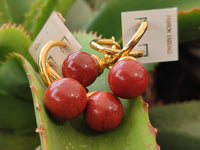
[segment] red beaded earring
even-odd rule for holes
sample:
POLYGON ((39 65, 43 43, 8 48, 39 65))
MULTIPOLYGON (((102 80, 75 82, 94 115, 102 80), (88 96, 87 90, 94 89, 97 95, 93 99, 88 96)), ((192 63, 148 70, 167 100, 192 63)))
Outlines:
POLYGON ((75 52, 67 57, 67 58, 63 63, 62 67, 62 71, 63 77, 70 77, 75 79, 81 83, 84 87, 86 87, 93 83, 95 79, 96 79, 100 72, 100 68, 97 62, 92 56, 87 53, 83 52, 75 52))
MULTIPOLYGON (((85 87, 86 87, 92 84, 95 80, 103 71, 107 64, 107 63, 104 58, 102 58, 97 55, 91 55, 85 52, 76 52, 71 54, 64 60, 62 67, 62 71, 63 77, 69 77, 74 79, 78 81, 85 87)), ((116 49, 120 49, 120 45, 117 42, 116 43, 114 38, 110 39, 106 39, 96 40, 99 44, 105 44, 110 46, 114 46, 116 49)), ((109 48, 105 49, 104 48, 100 50, 99 51, 106 54, 113 54, 114 49, 109 48)))
POLYGON ((146 20, 143 20, 140 27, 136 33, 122 50, 119 44, 115 42, 114 38, 110 39, 93 40, 90 44, 90 46, 100 52, 105 54, 104 59, 96 55, 90 55, 84 52, 77 52, 69 55, 62 65, 62 71, 64 78, 57 74, 46 61, 47 54, 50 49, 55 46, 64 47, 66 42, 60 41, 51 41, 45 45, 41 51, 39 58, 39 72, 44 82, 48 87, 45 93, 44 100, 45 105, 50 114, 60 120, 68 120, 76 118, 84 111, 84 116, 87 123, 91 128, 100 132, 112 130, 118 126, 122 119, 123 115, 123 107, 119 99, 115 95, 128 99, 136 97, 142 94, 146 88, 148 83, 148 74, 144 66, 137 61, 134 57, 139 57, 143 55, 143 52, 137 51, 130 52, 140 39, 147 29, 147 24, 146 20), (86 93, 85 87, 89 85, 95 80, 97 76, 101 74, 105 68, 111 69, 108 76, 108 81, 110 88, 114 94, 103 91, 86 93), (101 45, 108 45, 112 46, 111 48, 101 45))
POLYGON ((109 92, 105 91, 101 91, 99 92, 92 92, 88 94, 88 103, 84 112, 84 116, 87 123, 91 128, 95 130, 100 132, 107 131, 111 130, 117 127, 120 123, 122 119, 123 115, 123 107, 120 101, 116 96, 109 92))
MULTIPOLYGON (((138 42, 146 31, 148 25, 146 21, 147 20, 143 20, 138 30, 135 34, 122 50, 117 49, 112 49, 114 54, 107 60, 105 64, 107 65, 106 67, 110 69, 108 77, 108 81, 111 91, 119 97, 129 99, 134 98, 140 95, 144 92, 148 85, 148 74, 144 66, 135 59, 136 57, 140 57, 144 55, 144 53, 140 51, 131 51, 132 49, 138 42)), ((100 45, 94 41, 90 43, 91 47, 99 51, 99 49, 107 49, 107 48, 100 45)))
POLYGON ((60 120, 70 120, 75 118, 81 114, 85 109, 87 102, 86 92, 83 86, 77 81, 71 78, 63 78, 53 82, 47 89, 45 93, 44 102, 47 109, 54 117, 60 120))
POLYGON ((60 120, 70 120, 75 118, 78 116, 84 111, 84 116, 87 123, 91 128, 95 130, 100 132, 113 130, 115 128, 119 125, 122 119, 123 115, 123 107, 121 102, 116 96, 109 92, 102 91, 94 92, 89 92, 87 95, 85 89, 81 83, 72 78, 66 77, 68 78, 63 78, 54 71, 46 62, 46 57, 49 50, 54 46, 60 46, 60 47, 64 46, 64 43, 60 41, 51 41, 44 46, 40 53, 39 62, 39 68, 40 74, 44 82, 48 87, 45 93, 44 100, 45 105, 49 113, 56 118, 60 120))
POLYGON ((143 22, 141 26, 141 28, 133 37, 125 48, 127 49, 121 49, 121 47, 115 40, 113 36, 111 39, 97 39, 93 40, 90 42, 90 46, 94 49, 100 52, 105 54, 104 58, 102 58, 97 55, 91 55, 87 53, 83 52, 76 52, 69 55, 63 63, 62 67, 62 71, 63 77, 69 77, 74 79, 78 81, 85 87, 86 87, 92 84, 95 80, 103 71, 106 67, 110 69, 113 64, 119 59, 122 57, 126 56, 139 57, 143 56, 143 51, 136 51, 130 52, 130 51, 136 44, 145 32, 147 23, 143 22), (101 46, 103 45, 107 45, 107 47, 105 46, 101 46))
POLYGON ((79 82, 71 78, 63 78, 59 75, 46 63, 46 59, 48 51, 54 46, 58 46, 62 47, 65 46, 65 43, 60 41, 51 41, 45 45, 41 51, 39 58, 39 71, 42 78, 44 82, 48 87, 45 93, 44 100, 45 105, 49 113, 56 118, 60 120, 68 120, 73 119, 80 115, 85 109, 87 102, 86 90, 85 89, 79 82))
POLYGON ((136 60, 131 57, 124 57, 124 58, 120 60, 114 64, 109 72, 108 76, 108 80, 109 86, 113 93, 122 98, 129 99, 134 98, 140 95, 144 92, 148 85, 148 74, 144 66, 136 60))

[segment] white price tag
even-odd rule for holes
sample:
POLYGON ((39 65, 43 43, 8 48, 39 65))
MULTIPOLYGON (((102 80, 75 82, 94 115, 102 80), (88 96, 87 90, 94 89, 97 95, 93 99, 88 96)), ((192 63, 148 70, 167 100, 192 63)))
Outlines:
POLYGON ((35 61, 38 63, 38 58, 41 50, 44 45, 48 42, 54 40, 61 40, 65 42, 66 42, 66 46, 64 48, 54 47, 52 48, 48 54, 47 59, 48 60, 49 60, 54 63, 53 64, 52 68, 55 69, 56 72, 60 74, 62 73, 62 70, 61 69, 63 61, 66 59, 69 54, 80 50, 81 48, 81 46, 66 27, 64 24, 65 19, 63 18, 62 17, 60 13, 54 12, 53 12, 41 30, 32 44, 29 50, 35 61))
POLYGON ((167 61, 173 61, 178 60, 178 43, 177 22, 177 8, 169 8, 167 9, 158 9, 152 10, 138 11, 126 12, 122 12, 122 26, 123 42, 123 46, 125 46, 138 29, 138 23, 142 19, 147 19, 148 25, 147 31, 146 32, 138 43, 133 49, 134 50, 143 50, 145 53, 144 57, 138 58, 137 60, 142 63, 162 62, 167 61))

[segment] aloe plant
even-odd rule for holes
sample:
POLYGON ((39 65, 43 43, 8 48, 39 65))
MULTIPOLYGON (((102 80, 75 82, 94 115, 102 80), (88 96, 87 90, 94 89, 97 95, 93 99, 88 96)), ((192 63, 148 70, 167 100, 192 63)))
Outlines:
POLYGON ((190 102, 186 102, 173 105, 172 104, 170 105, 158 108, 152 108, 150 111, 150 118, 152 122, 152 124, 158 128, 158 136, 157 140, 158 142, 161 146, 163 150, 175 150, 182 149, 180 150, 194 149, 194 150, 199 148, 200 146, 199 140, 200 138, 200 132, 197 132, 200 130, 199 121, 199 112, 200 102, 196 100, 195 102, 194 100, 190 102))
POLYGON ((64 14, 65 13, 66 13, 75 0, 70 0, 66 1, 62 0, 41 0, 43 1, 38 0, 32 5, 32 9, 31 10, 26 16, 25 20, 23 24, 26 29, 31 33, 31 38, 34 39, 39 32, 46 21, 52 12, 53 11, 59 11, 64 14))
POLYGON ((0 88, 0 129, 0 149, 5 149, 12 150, 10 149, 22 150, 31 149, 39 145, 38 134, 34 133, 36 126, 33 107, 32 102, 31 93, 29 87, 28 79, 21 64, 19 60, 9 55, 5 62, 0 63, 0 83, 1 81, 0 88))
POLYGON ((14 24, 12 26, 11 23, 7 23, 9 24, 3 24, 0 29, 0 60, 4 61, 7 54, 14 51, 20 53, 29 60, 34 67, 34 68, 38 68, 36 66, 36 64, 32 57, 28 51, 28 49, 30 46, 32 42, 29 35, 27 31, 25 31, 23 26, 14 24))
MULTIPOLYGON (((156 143, 155 137, 156 133, 156 129, 151 126, 148 117, 148 105, 139 97, 131 101, 123 100, 124 105, 125 109, 125 114, 124 119, 120 126, 114 131, 102 134, 95 132, 88 128, 84 121, 81 117, 75 120, 62 123, 57 122, 50 117, 47 113, 44 106, 44 93, 46 88, 38 75, 30 65, 25 59, 21 57, 16 55, 16 57, 20 57, 27 73, 28 74, 33 96, 34 105, 38 127, 37 131, 40 133, 42 144, 42 148, 46 150, 57 149, 94 149, 108 149, 115 146, 115 149, 119 149, 130 148, 134 147, 137 149, 158 149, 159 147, 156 143), (121 142, 127 144, 114 145, 114 143, 119 143, 121 142)), ((101 88, 105 90, 107 86, 106 84, 102 85, 106 87, 100 87, 99 84, 102 80, 100 77, 93 86, 88 88, 91 90, 94 88, 96 89, 101 88)), ((106 73, 105 71, 105 75, 101 76, 105 78, 106 73)))
POLYGON ((29 11, 31 6, 30 7, 30 3, 34 2, 36 0, 25 0, 27 1, 21 0, 14 0, 16 1, 8 0, 1 0, 0 3, 1 4, 0 7, 0 25, 1 25, 8 22, 15 23, 21 23, 23 22, 25 18, 24 14, 28 12, 29 11))

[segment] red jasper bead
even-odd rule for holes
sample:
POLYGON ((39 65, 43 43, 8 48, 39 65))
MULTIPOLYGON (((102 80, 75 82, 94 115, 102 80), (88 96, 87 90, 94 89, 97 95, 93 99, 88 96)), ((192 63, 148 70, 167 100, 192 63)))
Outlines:
POLYGON ((111 93, 109 92, 103 91, 99 91, 101 92, 95 92, 91 95, 88 98, 88 102, 86 108, 86 109, 84 112, 84 116, 87 123, 91 128, 95 130, 100 132, 107 131, 111 130, 117 127, 121 121, 123 116, 123 107, 119 99, 111 93))
POLYGON ((86 87, 93 83, 97 77, 99 72, 98 70, 99 70, 97 62, 92 58, 92 56, 84 52, 75 52, 68 56, 64 62, 63 61, 62 69, 62 73, 64 77, 69 77, 74 79, 78 81, 85 87, 86 87))
POLYGON ((125 58, 115 63, 109 72, 108 76, 108 80, 109 86, 113 93, 122 98, 124 98, 129 99, 134 98, 140 95, 144 92, 148 85, 148 74, 145 68, 142 64, 135 60, 127 58, 125 58))
POLYGON ((63 78, 53 82, 47 89, 45 93, 44 100, 45 105, 47 109, 50 113, 51 115, 60 120, 68 120, 73 119, 79 115, 83 112, 85 108, 87 103, 87 99, 86 92, 83 86, 77 81, 71 78, 63 78))

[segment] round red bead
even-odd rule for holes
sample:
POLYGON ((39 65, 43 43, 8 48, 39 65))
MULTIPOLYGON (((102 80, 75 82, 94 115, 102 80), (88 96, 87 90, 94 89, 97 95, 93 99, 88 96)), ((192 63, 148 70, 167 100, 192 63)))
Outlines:
POLYGON ((115 63, 109 72, 108 79, 109 86, 113 93, 122 98, 124 98, 129 99, 134 98, 140 95, 144 92, 148 85, 148 74, 145 68, 142 64, 135 60, 126 58, 115 63))
POLYGON ((117 127, 121 121, 123 116, 123 107, 119 99, 111 93, 110 92, 102 91, 100 92, 96 92, 92 94, 92 95, 88 97, 88 102, 86 108, 86 109, 84 112, 85 119, 88 125, 93 129, 100 132, 107 131, 111 130, 117 127))
POLYGON ((63 78, 53 82, 46 90, 44 99, 45 105, 50 114, 56 118, 62 120, 68 120, 73 119, 79 115, 83 112, 85 108, 87 103, 87 99, 86 92, 83 86, 77 81, 73 79, 69 78, 63 78))
POLYGON ((74 79, 78 81, 85 87, 86 87, 93 83, 97 77, 99 71, 97 63, 90 55, 84 52, 75 52, 68 56, 64 62, 63 61, 62 69, 62 73, 64 77, 69 77, 74 79))

